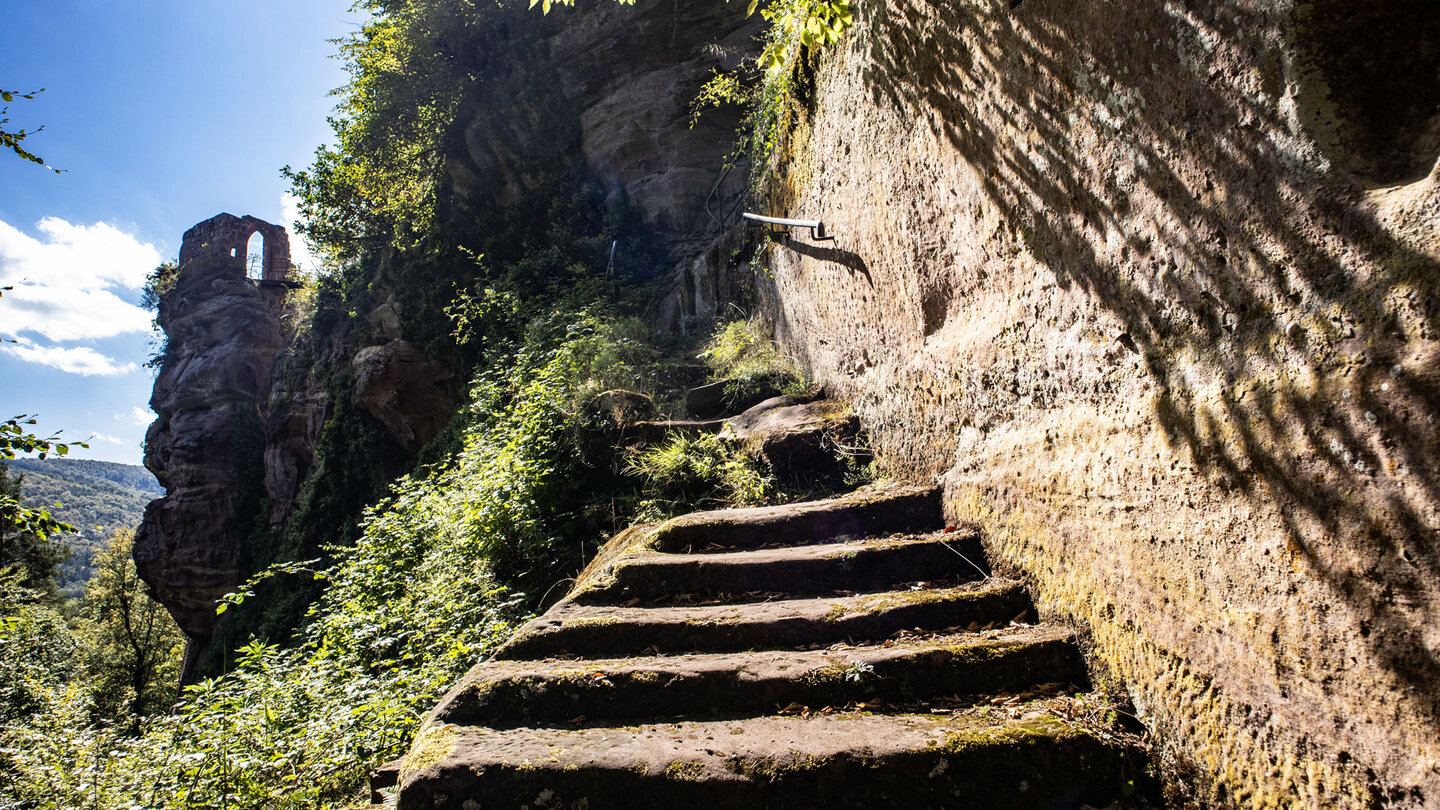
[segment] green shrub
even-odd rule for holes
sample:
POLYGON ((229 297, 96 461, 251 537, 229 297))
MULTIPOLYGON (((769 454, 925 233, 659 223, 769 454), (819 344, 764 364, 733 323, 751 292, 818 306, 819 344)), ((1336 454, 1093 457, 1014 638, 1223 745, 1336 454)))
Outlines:
MULTIPOLYGON (((286 564, 291 588, 321 576, 329 583, 292 648, 253 642, 239 649, 231 672, 188 689, 173 714, 128 724, 92 722, 92 697, 60 666, 52 678, 22 677, 0 739, 7 779, 0 781, 0 807, 310 808, 354 803, 369 769, 402 753, 420 719, 445 689, 525 620, 544 591, 565 576, 565 564, 579 564, 576 542, 600 536, 592 506, 634 486, 579 451, 586 418, 580 405, 604 389, 644 386, 651 350, 634 321, 608 319, 587 311, 553 313, 532 322, 510 365, 485 370, 474 379, 459 448, 447 463, 418 471, 397 483, 386 500, 368 511, 354 546, 328 548, 334 562, 321 571, 286 564)), ((44 645, 39 619, 7 620, 6 627, 36 627, 19 638, 0 637, 0 644, 40 646, 24 660, 62 661, 70 657, 64 639, 44 645)))
POLYGON ((799 393, 806 385, 795 362, 780 350, 777 344, 763 334, 758 324, 753 321, 737 320, 719 326, 699 356, 707 364, 715 378, 727 380, 726 396, 733 400, 738 400, 767 387, 787 393, 799 393))
MULTIPOLYGON (((746 155, 755 167, 773 166, 772 157, 783 148, 802 106, 807 56, 812 59, 818 51, 838 41, 854 22, 849 0, 770 0, 760 12, 769 25, 763 37, 763 48, 758 57, 728 72, 716 71, 692 101, 692 124, 705 109, 730 104, 740 105, 745 111, 741 126, 743 141, 738 151, 746 155)), ((756 170, 752 175, 752 191, 762 189, 768 172, 756 170)), ((759 3, 755 0, 749 8, 753 14, 759 3)))
POLYGON ((774 480, 738 443, 712 433, 692 436, 678 434, 663 444, 642 453, 631 461, 627 471, 644 479, 647 499, 641 501, 637 518, 641 520, 658 520, 698 507, 714 508, 763 504, 776 494, 774 480))

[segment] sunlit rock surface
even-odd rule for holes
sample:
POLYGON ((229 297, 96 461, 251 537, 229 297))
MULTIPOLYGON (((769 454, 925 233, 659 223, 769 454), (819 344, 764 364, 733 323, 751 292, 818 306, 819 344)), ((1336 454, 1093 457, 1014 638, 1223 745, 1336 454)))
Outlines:
POLYGON ((1440 463, 1440 226, 1437 18, 1429 3, 1008 3, 905 1, 861 4, 853 35, 819 62, 810 117, 799 124, 772 187, 777 215, 824 218, 836 241, 775 244, 766 258, 767 313, 790 351, 853 404, 892 474, 943 478, 950 520, 975 519, 987 529, 992 559, 1031 578, 1043 613, 1070 616, 1091 630, 1096 662, 1123 684, 1163 748, 1174 786, 1191 785, 1202 804, 1277 807, 1435 806, 1440 800, 1440 463))

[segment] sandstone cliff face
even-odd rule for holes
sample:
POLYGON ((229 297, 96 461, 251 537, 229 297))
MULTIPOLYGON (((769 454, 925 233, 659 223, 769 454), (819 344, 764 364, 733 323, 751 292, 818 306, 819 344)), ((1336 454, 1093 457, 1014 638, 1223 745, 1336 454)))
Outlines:
POLYGON ((149 505, 133 549, 139 572, 190 639, 186 670, 202 655, 216 627, 215 600, 234 589, 243 580, 241 539, 252 527, 238 520, 259 506, 258 474, 265 448, 264 428, 258 406, 269 398, 273 360, 285 341, 278 317, 284 289, 264 289, 247 280, 241 262, 223 262, 214 258, 189 262, 159 303, 159 322, 169 340, 150 404, 158 416, 147 432, 145 462, 168 493, 149 505))
POLYGON ((746 171, 742 166, 726 175, 725 166, 735 147, 739 115, 734 109, 711 111, 691 126, 691 102, 716 69, 729 69, 757 50, 758 20, 745 17, 743 5, 695 0, 627 6, 604 1, 579 10, 562 9, 542 19, 526 11, 496 29, 485 85, 467 104, 469 122, 463 131, 463 145, 446 164, 456 193, 478 207, 507 207, 553 190, 553 182, 567 164, 577 160, 611 195, 623 192, 678 260, 720 231, 716 216, 744 190, 746 171))
POLYGON ((777 331, 823 382, 853 398, 880 455, 897 474, 943 478, 951 519, 979 521, 989 531, 992 557, 1035 581, 1043 610, 1076 619, 1093 633, 1095 660, 1126 686, 1176 774, 1189 770, 1204 804, 1254 806, 1433 806, 1440 801, 1440 516, 1440 322, 1440 134, 1437 17, 1424 3, 1322 2, 1072 3, 901 0, 865 4, 852 36, 820 61, 812 116, 795 134, 792 160, 780 168, 777 214, 825 218, 837 241, 774 244, 766 256, 774 278, 757 277, 777 331))
POLYGON ((444 427, 453 413, 454 405, 448 393, 447 384, 456 376, 455 372, 430 359, 417 347, 403 340, 395 340, 379 346, 367 347, 356 354, 352 362, 355 373, 355 402, 388 428, 402 448, 412 453, 417 451, 444 427))

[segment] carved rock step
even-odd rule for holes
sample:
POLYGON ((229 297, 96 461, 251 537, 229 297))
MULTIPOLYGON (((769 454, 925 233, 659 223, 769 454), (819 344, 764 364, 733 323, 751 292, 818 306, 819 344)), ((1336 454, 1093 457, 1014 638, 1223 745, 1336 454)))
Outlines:
POLYGON ((940 528, 939 500, 935 489, 892 486, 866 489, 840 498, 782 507, 701 513, 621 533, 586 569, 570 596, 520 630, 490 661, 475 667, 430 715, 403 765, 400 808, 670 808, 690 803, 708 808, 913 807, 1075 808, 1112 799, 1128 749, 1065 722, 1062 697, 1015 705, 1062 684, 1085 684, 1085 671, 1071 633, 1051 627, 1013 625, 1033 615, 1033 604, 1019 584, 990 578, 956 586, 943 580, 987 568, 978 538, 968 531, 908 536, 940 528), (956 714, 908 714, 925 703, 973 706, 956 714), (681 593, 715 597, 699 604, 677 604, 681 593), (677 722, 636 726, 661 717, 677 722), (1008 697, 971 701, 994 692, 1008 697))
POLYGON ((604 657, 635 655, 650 651, 668 653, 697 651, 720 652, 885 639, 899 631, 1004 624, 1031 614, 1031 601, 1017 583, 989 581, 950 588, 895 591, 872 594, 717 605, 649 607, 614 607, 563 603, 528 623, 497 652, 497 658, 509 660, 566 655, 604 657))
POLYGON ((943 524, 939 488, 890 485, 865 488, 843 496, 825 500, 775 506, 697 512, 672 519, 647 531, 647 545, 655 550, 674 553, 701 552, 716 546, 735 550, 752 549, 774 544, 807 544, 899 533, 923 533, 939 529, 943 524))
POLYGON ((1085 685, 1088 679, 1070 631, 1030 625, 983 633, 964 633, 813 651, 770 651, 619 659, 497 662, 473 670, 441 701, 429 722, 488 725, 494 729, 527 725, 561 725, 581 717, 590 721, 672 717, 709 717, 772 713, 797 704, 813 709, 864 702, 901 703, 1043 685, 1085 685))
POLYGON ((766 808, 928 808, 981 807, 1008 810, 1067 807, 1108 801, 1124 752, 1053 716, 997 717, 977 713, 954 715, 889 715, 838 714, 804 717, 766 717, 611 728, 498 730, 437 724, 426 729, 407 760, 399 804, 400 810, 488 807, 583 808, 594 810, 676 807, 759 810, 766 808))
POLYGON ((573 601, 585 604, 621 604, 633 599, 649 602, 683 596, 710 596, 758 591, 792 596, 833 593, 838 590, 877 591, 924 579, 932 581, 964 581, 987 577, 984 552, 978 534, 970 532, 858 540, 850 542, 709 554, 640 553, 619 558, 607 573, 572 596, 573 601))

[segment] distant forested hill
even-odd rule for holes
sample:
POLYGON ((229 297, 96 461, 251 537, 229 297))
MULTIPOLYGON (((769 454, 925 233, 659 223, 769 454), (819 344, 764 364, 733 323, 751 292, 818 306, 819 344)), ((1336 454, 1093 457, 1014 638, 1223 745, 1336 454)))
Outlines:
POLYGON ((59 587, 65 596, 78 596, 92 573, 94 556, 115 529, 138 527, 146 504, 165 493, 157 481, 144 467, 100 461, 51 458, 45 460, 17 459, 6 462, 13 475, 23 475, 23 499, 27 505, 48 507, 56 517, 81 529, 77 535, 65 535, 58 538, 73 550, 72 558, 59 566, 59 587))

